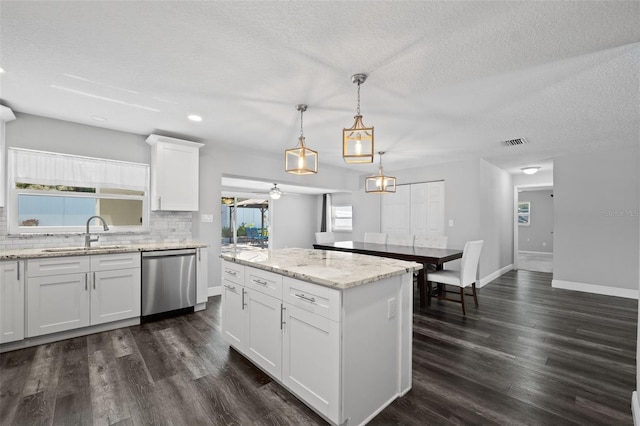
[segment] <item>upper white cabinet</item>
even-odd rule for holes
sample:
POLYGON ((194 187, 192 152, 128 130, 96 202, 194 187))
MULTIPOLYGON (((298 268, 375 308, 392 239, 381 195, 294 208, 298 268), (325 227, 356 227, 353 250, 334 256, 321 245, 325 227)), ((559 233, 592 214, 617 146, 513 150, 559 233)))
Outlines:
POLYGON ((177 211, 197 211, 199 207, 199 150, 204 144, 169 137, 151 134, 146 141, 151 147, 151 210, 177 211))
POLYGON ((5 206, 5 187, 7 168, 6 161, 5 132, 6 122, 14 120, 16 118, 13 112, 10 108, 0 105, 0 208, 5 206))

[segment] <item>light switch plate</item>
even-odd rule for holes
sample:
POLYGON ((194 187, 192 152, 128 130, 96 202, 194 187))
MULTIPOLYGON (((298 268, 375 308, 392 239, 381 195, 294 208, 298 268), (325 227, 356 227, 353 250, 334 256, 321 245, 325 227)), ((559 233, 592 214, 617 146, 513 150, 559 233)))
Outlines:
POLYGON ((454 225, 454 221, 451 219, 449 219, 448 224, 449 227, 453 227, 454 225))
POLYGON ((201 222, 206 223, 212 223, 213 221, 213 215, 211 214, 202 214, 201 217, 201 222))

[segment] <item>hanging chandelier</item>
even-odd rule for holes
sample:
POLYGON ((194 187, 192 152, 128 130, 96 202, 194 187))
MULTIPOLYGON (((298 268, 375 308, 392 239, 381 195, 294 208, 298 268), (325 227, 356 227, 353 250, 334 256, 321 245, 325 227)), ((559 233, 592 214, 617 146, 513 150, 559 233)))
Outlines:
POLYGON ((383 173, 382 160, 382 156, 385 152, 383 151, 378 152, 380 157, 380 161, 377 175, 366 177, 365 182, 365 193, 383 194, 396 193, 396 177, 386 176, 383 173))
POLYGON ((352 77, 352 82, 357 84, 357 105, 356 114, 354 117, 355 121, 352 127, 343 129, 343 157, 345 162, 349 164, 366 163, 372 163, 374 155, 374 128, 365 126, 362 121, 362 116, 360 112, 360 85, 365 82, 367 78, 367 74, 354 74, 352 77))
POLYGON ((305 138, 303 132, 303 114, 307 109, 307 105, 303 104, 297 104, 296 108, 300 113, 300 135, 298 139, 298 144, 294 148, 285 150, 285 172, 301 175, 312 174, 318 173, 318 156, 317 152, 305 146, 304 142, 305 138))
POLYGON ((274 186, 270 189, 269 194, 270 198, 276 200, 280 198, 283 194, 283 192, 277 187, 277 183, 274 183, 274 186))

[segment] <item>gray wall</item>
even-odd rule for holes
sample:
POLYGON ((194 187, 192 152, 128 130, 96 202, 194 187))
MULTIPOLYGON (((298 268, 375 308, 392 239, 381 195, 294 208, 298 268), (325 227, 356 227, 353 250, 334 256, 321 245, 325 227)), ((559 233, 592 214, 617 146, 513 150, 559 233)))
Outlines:
POLYGON ((557 158, 554 162, 554 282, 557 280, 637 291, 639 279, 639 220, 638 216, 639 196, 638 147, 611 152, 600 152, 557 158))
POLYGON ((518 233, 518 250, 523 251, 553 253, 553 197, 551 197, 553 190, 534 190, 519 192, 518 201, 528 201, 531 203, 530 226, 519 226, 518 233))

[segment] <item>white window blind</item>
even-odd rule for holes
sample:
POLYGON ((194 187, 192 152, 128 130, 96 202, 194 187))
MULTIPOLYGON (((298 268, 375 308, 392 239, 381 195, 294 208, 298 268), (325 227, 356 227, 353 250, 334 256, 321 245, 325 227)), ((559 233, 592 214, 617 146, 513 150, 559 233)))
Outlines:
POLYGON ((149 165, 144 164, 55 153, 14 148, 8 148, 9 163, 13 168, 14 182, 35 184, 122 189, 141 191, 147 191, 149 179, 149 165))

